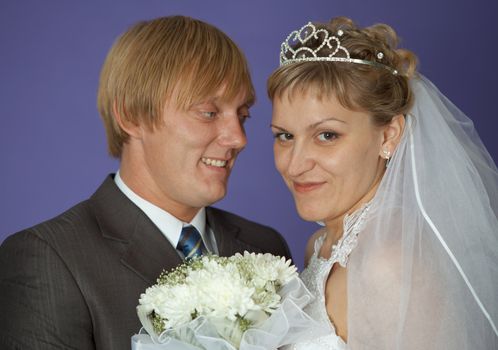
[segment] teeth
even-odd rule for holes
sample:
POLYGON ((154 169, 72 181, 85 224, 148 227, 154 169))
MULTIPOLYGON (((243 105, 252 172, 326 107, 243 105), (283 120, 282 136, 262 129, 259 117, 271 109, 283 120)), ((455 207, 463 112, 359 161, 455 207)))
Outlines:
POLYGON ((221 160, 212 159, 203 157, 201 160, 202 160, 202 162, 208 165, 218 167, 225 167, 227 163, 227 161, 221 160))

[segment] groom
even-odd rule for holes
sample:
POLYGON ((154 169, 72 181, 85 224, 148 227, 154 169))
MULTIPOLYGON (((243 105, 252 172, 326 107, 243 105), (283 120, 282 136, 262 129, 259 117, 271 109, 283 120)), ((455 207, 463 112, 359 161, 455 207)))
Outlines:
POLYGON ((139 295, 154 282, 163 269, 170 269, 180 264, 185 256, 209 252, 227 256, 246 250, 291 257, 286 243, 276 231, 210 206, 225 196, 228 178, 237 156, 247 143, 243 125, 255 96, 245 59, 236 45, 223 33, 211 25, 189 18, 177 16, 157 19, 136 24, 121 36, 111 49, 102 69, 98 99, 98 106, 105 125, 110 153, 121 160, 118 174, 108 176, 93 196, 53 219, 9 237, 0 248, 0 349, 84 349, 121 350, 130 348, 130 337, 141 329, 136 312, 139 295), (197 244, 194 250, 181 244, 193 239, 197 244))

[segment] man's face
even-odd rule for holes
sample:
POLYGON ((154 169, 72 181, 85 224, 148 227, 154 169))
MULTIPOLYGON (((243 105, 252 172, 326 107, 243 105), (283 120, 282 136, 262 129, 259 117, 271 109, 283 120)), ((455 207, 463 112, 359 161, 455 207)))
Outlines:
POLYGON ((135 158, 133 171, 135 180, 133 189, 141 196, 182 220, 189 221, 200 208, 211 204, 223 198, 226 194, 228 178, 237 156, 247 143, 243 124, 250 110, 246 100, 246 95, 243 91, 232 101, 223 100, 223 88, 209 98, 193 105, 186 110, 182 110, 172 103, 165 103, 162 115, 163 124, 151 130, 145 126, 140 126, 140 136, 135 141, 135 151, 131 152, 135 158))

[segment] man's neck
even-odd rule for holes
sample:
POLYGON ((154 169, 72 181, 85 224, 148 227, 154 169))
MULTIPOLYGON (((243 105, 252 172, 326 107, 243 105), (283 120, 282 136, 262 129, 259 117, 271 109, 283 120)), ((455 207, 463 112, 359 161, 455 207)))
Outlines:
POLYGON ((181 203, 173 201, 161 192, 162 191, 154 182, 148 173, 142 169, 146 167, 135 165, 126 159, 126 154, 124 151, 122 158, 119 173, 122 180, 136 195, 167 212, 184 222, 190 222, 199 211, 201 208, 187 206, 181 203))

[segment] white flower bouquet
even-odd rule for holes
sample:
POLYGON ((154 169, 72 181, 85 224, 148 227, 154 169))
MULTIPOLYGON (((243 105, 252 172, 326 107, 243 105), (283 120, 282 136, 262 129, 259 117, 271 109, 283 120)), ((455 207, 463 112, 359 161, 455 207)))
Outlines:
POLYGON ((208 255, 186 262, 170 272, 165 272, 157 279, 157 284, 150 287, 141 296, 137 308, 137 312, 146 334, 142 332, 132 337, 132 349, 139 350, 157 349, 194 350, 205 349, 233 350, 272 349, 317 335, 320 330, 316 323, 301 309, 311 301, 312 296, 298 277, 295 266, 288 260, 268 254, 243 253, 228 257, 221 257, 214 255, 208 255))

